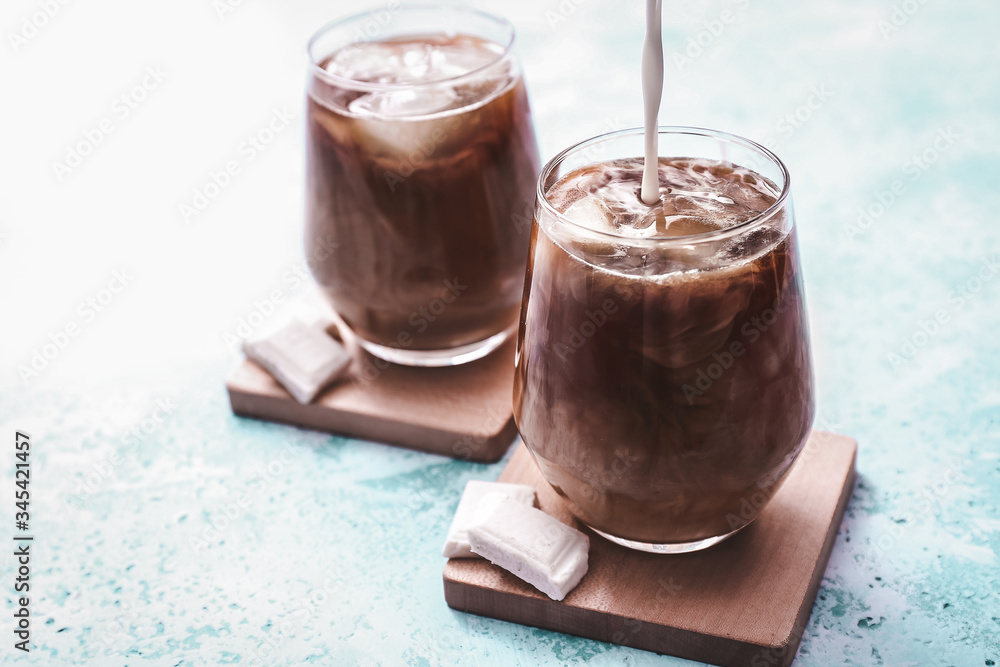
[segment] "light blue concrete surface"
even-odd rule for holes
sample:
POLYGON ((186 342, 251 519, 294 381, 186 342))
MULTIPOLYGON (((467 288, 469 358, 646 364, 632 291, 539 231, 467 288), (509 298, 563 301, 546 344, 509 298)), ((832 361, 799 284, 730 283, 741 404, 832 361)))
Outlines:
MULTIPOLYGON (((355 8, 349 3, 234 1, 231 13, 209 0, 156 5, 110 0, 66 4, 32 33, 42 2, 15 0, 0 10, 3 156, 0 195, 0 309, 4 314, 0 387, 0 540, 13 531, 13 433, 18 428, 32 434, 32 653, 13 650, 13 556, 3 550, 0 661, 5 664, 190 665, 206 664, 467 665, 680 665, 682 660, 452 612, 442 598, 440 545, 465 481, 494 478, 501 469, 231 417, 221 383, 238 358, 228 343, 243 319, 300 296, 303 43, 315 26, 355 8), (242 169, 199 215, 185 221, 180 210, 230 160, 242 169), (53 166, 104 119, 113 129, 62 179, 53 166), (22 378, 16 370, 73 323, 77 331, 34 377, 22 378), (273 141, 252 154, 243 142, 285 111, 293 117, 273 141), (98 310, 86 307, 124 269, 127 283, 98 310)), ((859 479, 795 663, 799 665, 992 665, 1000 660, 1000 349, 1000 226, 1000 132, 1000 9, 985 1, 888 0, 811 2, 665 2, 667 73, 661 123, 709 126, 769 142, 791 168, 816 357, 820 426, 860 440, 859 479)), ((515 23, 545 159, 577 139, 641 122, 638 66, 643 6, 635 0, 539 0, 495 5, 515 23)))

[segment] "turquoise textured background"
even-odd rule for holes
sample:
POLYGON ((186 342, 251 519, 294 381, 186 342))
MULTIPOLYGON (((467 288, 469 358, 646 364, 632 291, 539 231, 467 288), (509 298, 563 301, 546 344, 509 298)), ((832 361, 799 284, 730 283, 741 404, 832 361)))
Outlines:
MULTIPOLYGON (((32 434, 32 653, 12 649, 13 557, 0 554, 4 610, 0 622, 0 659, 4 664, 253 665, 680 665, 682 660, 452 612, 442 598, 440 545, 465 481, 494 478, 501 469, 236 418, 228 412, 222 382, 239 358, 231 343, 243 319, 274 320, 305 292, 301 253, 303 43, 319 24, 356 8, 348 3, 186 0, 156 5, 109 0, 61 5, 15 0, 0 10, 3 156, 0 196, 0 312, 4 312, 0 401, 0 499, 11 498, 14 429, 32 434), (185 217, 181 208, 232 160, 241 169, 197 215, 185 217), (112 124, 78 166, 61 175, 55 165, 104 120, 112 124), (70 325, 78 332, 31 378, 18 370, 70 325), (246 140, 273 122, 274 139, 256 148, 246 140), (102 296, 118 270, 120 292, 102 296)), ((818 426, 852 435, 860 441, 859 477, 796 660, 796 665, 992 665, 1000 661, 1000 349, 999 187, 1000 9, 986 1, 842 0, 820 3, 694 0, 665 4, 664 31, 667 72, 661 123, 707 126, 767 142, 790 165, 820 389, 818 426)), ((640 124, 639 52, 644 8, 635 0, 540 0, 477 5, 503 13, 515 23, 544 158, 592 134, 640 124)), ((13 530, 13 501, 2 500, 0 538, 13 530)))

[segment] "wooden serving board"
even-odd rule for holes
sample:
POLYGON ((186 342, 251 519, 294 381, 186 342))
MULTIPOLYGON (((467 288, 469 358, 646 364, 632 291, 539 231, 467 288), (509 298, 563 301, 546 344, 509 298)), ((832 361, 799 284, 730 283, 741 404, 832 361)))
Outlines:
POLYGON ((780 490, 754 523, 727 541, 701 552, 681 555, 646 554, 617 546, 583 527, 571 517, 564 501, 545 483, 528 451, 521 444, 500 476, 499 481, 529 484, 537 489, 540 507, 560 520, 588 532, 591 540, 588 574, 562 602, 556 602, 505 571, 481 559, 450 559, 444 568, 444 594, 449 606, 466 612, 724 666, 787 666, 792 662, 805 627, 845 509, 854 485, 857 443, 847 436, 815 431, 780 490))
POLYGON ((322 393, 311 404, 301 405, 268 373, 254 362, 246 360, 231 374, 226 383, 232 409, 235 414, 391 444, 472 461, 495 462, 507 452, 516 434, 512 411, 514 342, 510 341, 485 358, 459 366, 440 368, 417 368, 400 366, 379 360, 349 342, 354 359, 346 375, 322 393))

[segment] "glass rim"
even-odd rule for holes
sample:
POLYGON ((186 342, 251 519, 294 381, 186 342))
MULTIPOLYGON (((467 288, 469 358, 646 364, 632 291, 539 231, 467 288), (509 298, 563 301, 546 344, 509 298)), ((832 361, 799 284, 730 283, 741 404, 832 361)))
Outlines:
MULTIPOLYGON (((512 24, 506 18, 475 8, 461 5, 427 3, 402 5, 394 13, 402 14, 418 11, 436 10, 478 17, 494 23, 503 29, 507 36, 504 43, 494 42, 503 49, 488 63, 462 74, 418 83, 380 83, 361 81, 331 73, 319 65, 319 58, 313 53, 319 39, 330 31, 338 27, 376 14, 381 11, 393 11, 385 8, 374 8, 329 21, 318 29, 307 42, 306 50, 312 74, 331 84, 354 90, 396 90, 417 88, 458 82, 475 76, 499 63, 510 55, 515 40, 516 32, 512 24)), ((344 46, 358 42, 347 42, 344 46)), ((323 59, 331 54, 324 54, 323 59)), ((378 41, 373 39, 363 41, 378 41)))
POLYGON ((548 199, 545 186, 554 170, 572 154, 596 144, 631 135, 643 135, 644 129, 640 127, 629 128, 597 135, 577 143, 563 150, 545 164, 540 173, 536 185, 536 199, 546 212, 571 228, 582 230, 588 235, 596 235, 619 242, 625 241, 630 245, 640 245, 651 243, 658 245, 686 245, 723 239, 740 234, 761 225, 786 205, 790 192, 790 175, 784 163, 768 148, 754 141, 738 135, 706 128, 687 126, 658 126, 658 134, 691 135, 724 140, 738 144, 757 152, 777 166, 783 178, 781 193, 771 206, 743 222, 721 229, 681 236, 655 236, 639 238, 596 230, 573 221, 555 209, 548 199))

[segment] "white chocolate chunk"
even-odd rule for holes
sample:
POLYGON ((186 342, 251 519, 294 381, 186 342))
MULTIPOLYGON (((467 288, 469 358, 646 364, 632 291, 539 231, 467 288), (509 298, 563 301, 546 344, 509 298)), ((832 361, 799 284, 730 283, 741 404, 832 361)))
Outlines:
POLYGON ((285 387, 299 403, 308 404, 320 390, 341 374, 351 361, 350 353, 319 326, 311 326, 294 317, 276 330, 258 339, 244 341, 242 348, 247 357, 260 364, 285 387))
POLYGON ((579 582, 588 570, 589 539, 585 534, 564 524, 540 510, 517 503, 499 494, 491 494, 481 500, 476 520, 468 529, 472 551, 484 557, 535 587, 554 600, 562 600, 579 582))
POLYGON ((475 520, 481 499, 492 492, 505 494, 514 501, 529 507, 534 506, 536 499, 534 488, 528 485, 472 480, 467 483, 453 518, 443 550, 443 556, 450 558, 471 558, 476 556, 471 549, 467 533, 468 526, 475 520))

